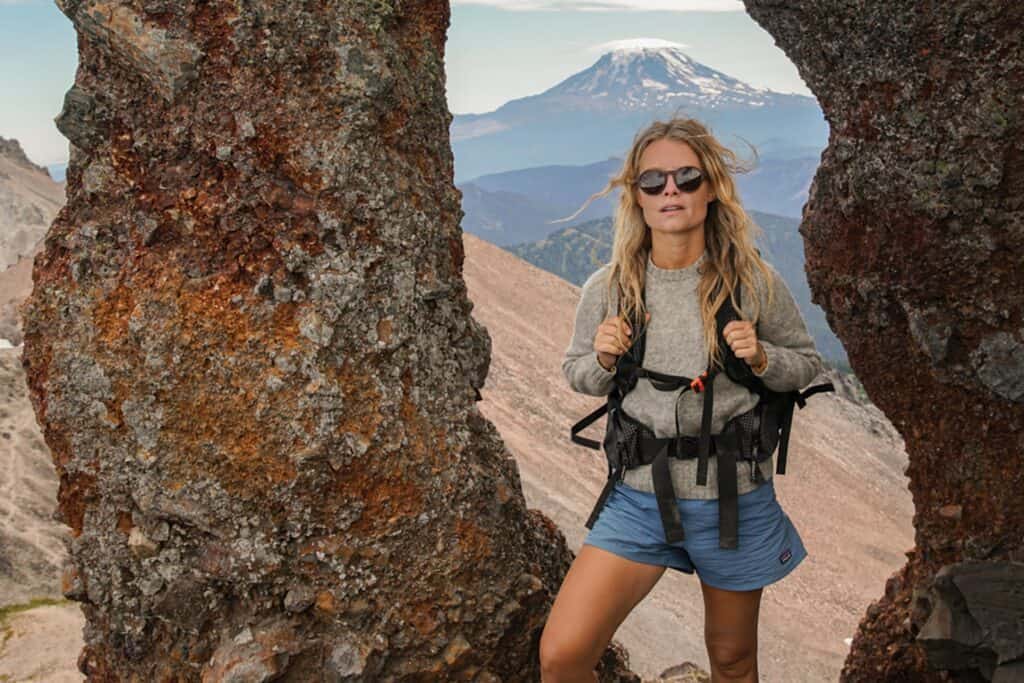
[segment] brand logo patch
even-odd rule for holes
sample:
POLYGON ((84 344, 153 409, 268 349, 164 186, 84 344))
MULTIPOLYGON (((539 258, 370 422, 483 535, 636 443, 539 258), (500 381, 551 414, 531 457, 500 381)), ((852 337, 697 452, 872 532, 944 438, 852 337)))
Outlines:
POLYGON ((792 549, 788 548, 780 554, 779 559, 780 563, 785 564, 792 556, 791 550, 792 549))

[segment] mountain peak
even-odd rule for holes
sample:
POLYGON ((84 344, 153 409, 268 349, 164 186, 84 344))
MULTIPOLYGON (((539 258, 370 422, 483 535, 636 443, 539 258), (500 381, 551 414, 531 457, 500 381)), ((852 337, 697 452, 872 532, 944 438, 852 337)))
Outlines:
POLYGON ((589 68, 567 79, 550 90, 549 94, 591 98, 616 108, 630 110, 680 105, 690 108, 716 108, 726 106, 763 106, 775 94, 766 89, 755 87, 696 61, 685 52, 682 44, 654 38, 636 38, 605 43, 593 48, 602 53, 599 59, 589 68))
POLYGON ((0 135, 0 158, 5 158, 20 166, 43 173, 50 177, 49 171, 45 167, 34 164, 28 158, 18 140, 14 138, 7 139, 0 135))

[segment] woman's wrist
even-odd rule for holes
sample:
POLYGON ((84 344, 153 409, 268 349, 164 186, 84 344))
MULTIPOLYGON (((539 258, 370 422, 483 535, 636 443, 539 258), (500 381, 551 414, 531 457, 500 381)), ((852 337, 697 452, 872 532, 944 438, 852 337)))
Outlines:
POLYGON ((600 352, 595 352, 595 356, 598 364, 604 371, 610 373, 614 372, 614 361, 611 368, 607 367, 601 362, 601 356, 600 352))
POLYGON ((768 362, 767 354, 761 342, 757 342, 757 348, 759 355, 753 360, 756 361, 750 365, 754 373, 760 375, 766 370, 768 362))

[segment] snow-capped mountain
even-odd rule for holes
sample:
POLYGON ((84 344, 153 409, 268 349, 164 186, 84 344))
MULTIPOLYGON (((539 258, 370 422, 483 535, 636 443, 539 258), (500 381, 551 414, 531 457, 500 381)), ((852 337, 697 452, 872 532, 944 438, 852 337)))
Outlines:
POLYGON ((616 108, 621 110, 657 108, 682 104, 710 108, 731 106, 746 107, 759 107, 772 103, 774 99, 795 97, 753 86, 693 60, 681 49, 674 47, 655 47, 642 45, 632 47, 621 47, 606 53, 590 68, 572 76, 547 91, 549 97, 584 97, 582 104, 603 108, 616 108))
POLYGON ((602 54, 592 66, 571 76, 539 94, 512 100, 490 113, 454 115, 450 130, 458 184, 484 174, 552 164, 581 164, 624 155, 636 132, 654 119, 665 119, 675 114, 693 116, 708 124, 719 138, 742 155, 749 155, 749 149, 733 135, 738 135, 754 144, 762 154, 783 160, 818 155, 827 143, 828 126, 814 98, 756 87, 690 58, 678 44, 643 39, 636 41, 622 41, 602 54))

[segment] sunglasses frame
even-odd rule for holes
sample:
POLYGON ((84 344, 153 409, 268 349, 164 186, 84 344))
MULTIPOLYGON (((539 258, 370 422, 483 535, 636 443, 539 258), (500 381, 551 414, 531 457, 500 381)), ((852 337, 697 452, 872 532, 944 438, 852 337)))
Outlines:
POLYGON ((706 179, 705 173, 699 168, 692 166, 684 166, 666 172, 660 169, 649 169, 640 174, 635 181, 635 185, 646 194, 653 195, 659 194, 666 188, 668 176, 672 176, 677 188, 682 192, 689 194, 697 191, 706 179), (648 174, 657 174, 660 178, 660 183, 656 186, 644 187, 641 183, 641 179, 648 174), (693 178, 687 178, 682 174, 691 170, 697 172, 697 176, 693 178))

